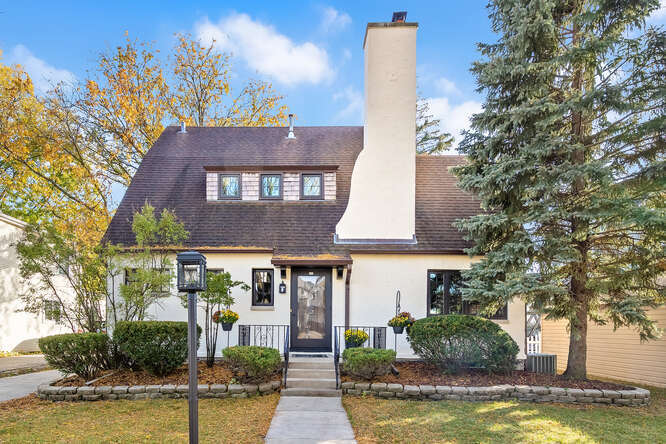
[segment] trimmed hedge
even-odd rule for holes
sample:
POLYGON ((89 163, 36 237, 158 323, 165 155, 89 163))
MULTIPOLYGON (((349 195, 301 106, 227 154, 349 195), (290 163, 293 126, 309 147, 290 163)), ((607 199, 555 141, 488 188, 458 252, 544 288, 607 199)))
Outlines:
POLYGON ((282 365, 280 354, 278 350, 272 348, 256 346, 233 346, 223 350, 224 359, 230 364, 233 374, 242 382, 262 382, 266 380, 281 369, 282 365))
POLYGON ((54 335, 40 338, 37 342, 49 365, 65 373, 73 373, 88 381, 93 378, 101 371, 109 367, 110 360, 110 341, 108 335, 104 333, 74 333, 54 335))
POLYGON ((343 367, 344 371, 352 375, 367 379, 372 379, 373 377, 387 374, 396 358, 396 351, 388 349, 360 348, 348 348, 343 351, 343 367))
POLYGON ((408 331, 409 341, 414 352, 426 361, 431 363, 450 373, 456 373, 465 368, 484 368, 493 373, 503 372, 508 373, 514 369, 519 348, 515 341, 497 324, 489 320, 477 316, 461 315, 440 315, 417 320, 408 331))
MULTIPOLYGON (((188 327, 187 322, 164 321, 120 321, 115 326, 113 337, 121 352, 126 355, 130 360, 141 368, 157 376, 165 376, 172 372, 186 361, 188 354, 188 327)), ((201 327, 197 326, 198 333, 197 342, 201 334, 201 327)))

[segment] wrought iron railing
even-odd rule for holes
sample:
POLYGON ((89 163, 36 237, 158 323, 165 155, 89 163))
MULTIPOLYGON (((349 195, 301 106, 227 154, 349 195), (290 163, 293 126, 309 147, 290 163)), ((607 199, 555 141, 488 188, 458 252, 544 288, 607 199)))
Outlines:
POLYGON ((339 362, 342 352, 346 347, 344 336, 345 330, 362 331, 368 335, 368 339, 358 347, 369 348, 385 349, 387 341, 387 327, 359 326, 351 326, 347 327, 341 326, 334 326, 334 359, 336 379, 336 385, 338 389, 340 385, 340 379, 339 362))
POLYGON ((287 340, 289 329, 289 325, 238 325, 238 345, 244 346, 253 345, 274 348, 283 353, 288 350, 288 345, 287 340))
POLYGON ((284 344, 285 344, 283 352, 284 360, 283 383, 283 385, 286 389, 287 379, 287 374, 289 365, 290 345, 290 328, 287 324, 284 339, 284 344))

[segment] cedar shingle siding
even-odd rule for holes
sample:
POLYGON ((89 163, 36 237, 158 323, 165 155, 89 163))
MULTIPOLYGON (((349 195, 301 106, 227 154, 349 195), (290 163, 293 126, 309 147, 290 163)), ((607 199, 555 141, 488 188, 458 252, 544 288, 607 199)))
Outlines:
MULTIPOLYGON (((187 247, 261 247, 273 249, 276 255, 310 255, 327 254, 348 255, 350 246, 333 244, 334 229, 347 206, 352 170, 363 143, 363 127, 296 127, 296 139, 286 139, 287 129, 279 127, 257 127, 188 128, 186 134, 178 134, 178 127, 167 127, 144 158, 112 220, 104 238, 115 244, 134 245, 134 238, 131 228, 132 214, 148 201, 158 212, 165 208, 173 209, 191 235, 187 247), (204 167, 238 167, 247 165, 295 167, 337 166, 337 171, 324 173, 325 201, 289 201, 298 190, 299 181, 295 182, 296 192, 290 174, 283 174, 284 200, 259 200, 259 173, 241 173, 242 201, 217 201, 217 180, 209 181, 204 167)), ((360 250, 459 253, 470 245, 452 225, 456 219, 480 212, 478 201, 457 187, 455 178, 447 169, 464 161, 460 156, 416 156, 416 245, 363 246, 360 250)))

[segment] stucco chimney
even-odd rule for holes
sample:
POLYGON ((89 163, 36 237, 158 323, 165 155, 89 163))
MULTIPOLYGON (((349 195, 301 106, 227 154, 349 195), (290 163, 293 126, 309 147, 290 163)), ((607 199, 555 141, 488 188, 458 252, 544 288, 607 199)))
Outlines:
POLYGON ((394 241, 398 243, 415 243, 415 166, 416 76, 416 34, 418 23, 397 22, 371 23, 367 25, 364 42, 365 66, 365 107, 364 146, 355 164, 352 176, 349 202, 345 212, 336 227, 336 243, 366 243, 394 241))

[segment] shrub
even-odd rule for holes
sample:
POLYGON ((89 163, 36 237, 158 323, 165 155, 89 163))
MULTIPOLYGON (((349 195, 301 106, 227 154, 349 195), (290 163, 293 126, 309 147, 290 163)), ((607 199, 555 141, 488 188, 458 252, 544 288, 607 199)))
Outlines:
POLYGON ((278 350, 272 348, 256 346, 235 346, 223 349, 223 356, 230 365, 234 376, 243 382, 260 382, 266 380, 281 369, 282 365, 280 355, 278 350))
MULTIPOLYGON (((163 376, 172 372, 186 361, 188 354, 188 327, 187 322, 164 321, 121 321, 116 324, 113 336, 121 352, 125 354, 132 361, 141 368, 157 376, 163 376)), ((198 332, 197 341, 201 334, 201 328, 197 326, 198 332)))
POLYGON ((78 333, 74 334, 61 334, 39 338, 38 345, 49 365, 65 373, 73 373, 88 381, 93 378, 101 371, 108 368, 110 360, 110 344, 109 337, 104 333, 78 333))
POLYGON ((450 373, 457 373, 463 368, 482 367, 492 373, 502 372, 509 373, 515 368, 517 354, 519 350, 518 346, 512 338, 494 322, 477 316, 461 315, 442 315, 417 320, 411 327, 408 333, 411 346, 415 353, 425 360, 450 373))
POLYGON ((388 373, 392 364, 395 360, 397 354, 394 350, 366 348, 350 348, 343 351, 343 367, 344 371, 352 375, 367 379, 371 379, 376 376, 384 375, 388 373))

